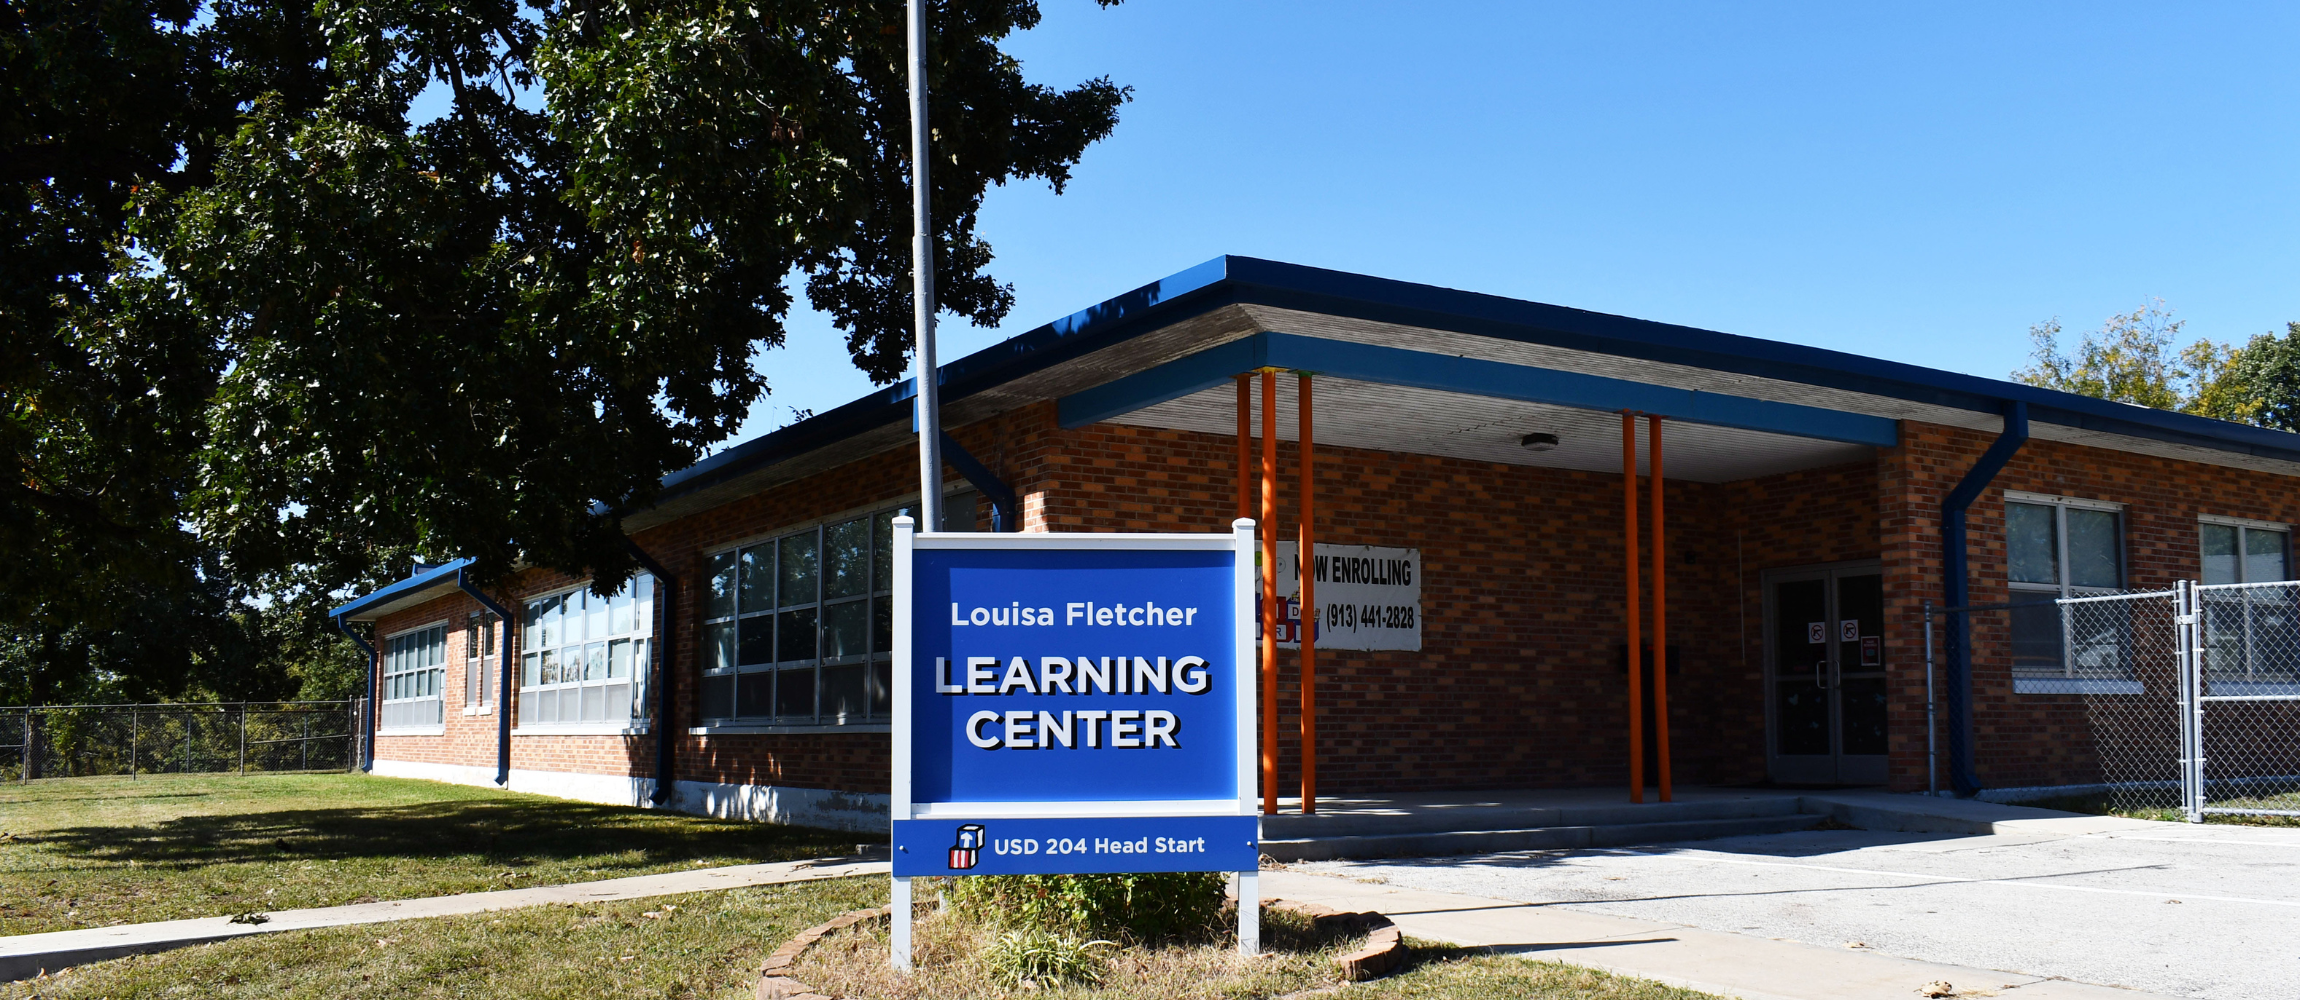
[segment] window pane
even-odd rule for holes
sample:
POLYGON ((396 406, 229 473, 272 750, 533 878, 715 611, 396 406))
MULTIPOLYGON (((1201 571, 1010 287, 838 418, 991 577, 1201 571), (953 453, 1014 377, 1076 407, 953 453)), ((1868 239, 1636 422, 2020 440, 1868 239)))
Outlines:
POLYGON ((2244 533, 2245 547, 2245 582, 2268 582, 2285 580, 2285 535, 2280 532, 2258 529, 2246 529, 2244 533))
POLYGON ((822 645, 821 656, 827 659, 863 655, 868 652, 864 645, 868 624, 869 604, 868 600, 854 600, 839 604, 827 605, 823 611, 822 645))
POLYGON ((634 631, 635 623, 634 613, 637 606, 632 594, 632 587, 628 583, 610 599, 610 613, 609 634, 627 634, 634 631))
POLYGON ((868 710, 868 664, 854 664, 845 666, 824 668, 821 710, 825 717, 842 721, 850 721, 862 719, 868 710))
POLYGON ((541 684, 547 685, 559 683, 559 674, 556 650, 544 650, 540 655, 540 666, 541 684))
POLYGON ((2200 543, 2202 567, 2202 582, 2206 584, 2229 584, 2239 582, 2237 558, 2237 528, 2225 525, 2205 524, 2200 526, 2200 543))
POLYGON ((2119 553, 2119 515, 2113 512, 2066 508, 2070 584, 2081 587, 2117 588, 2122 586, 2119 553))
POLYGON ((523 660, 522 681, 523 687, 533 687, 541 684, 540 661, 540 654, 534 653, 525 654, 523 660))
POLYGON ((741 641, 737 662, 745 665, 774 663, 774 615, 757 615, 740 620, 741 641))
POLYGON ((740 560, 740 611, 747 612, 771 610, 773 606, 774 560, 774 548, 770 544, 743 549, 740 560))
POLYGON ((730 668, 736 665, 735 624, 731 621, 703 626, 704 669, 719 669, 730 668))
POLYGON ((891 662, 882 660, 872 664, 874 679, 872 694, 872 715, 883 718, 890 714, 892 679, 891 662))
MULTIPOLYGON (((2010 610, 2011 649, 2014 669, 2018 672, 2030 673, 2041 672, 2060 673, 2063 669, 2062 646, 2062 617, 2058 605, 2044 604, 2040 606, 2017 607, 2010 610)), ((2014 591, 2010 596, 2015 603, 2050 600, 2051 594, 2014 591)))
POLYGON ((634 630, 641 635, 651 635, 653 626, 653 596, 652 576, 648 574, 639 574, 635 579, 633 587, 635 610, 634 630))
POLYGON ((871 557, 868 519, 859 519, 827 527, 824 534, 825 558, 824 599, 863 595, 869 587, 869 562, 871 557))
POLYGON ((2059 584, 2057 539, 2054 525, 2054 507, 2008 502, 2005 509, 2010 582, 2059 584))
POLYGON ((708 565, 706 586, 707 596, 705 616, 709 618, 722 618, 736 614, 736 591, 735 568, 736 552, 725 552, 711 556, 708 565))
POLYGON ((632 643, 627 640, 617 640, 610 645, 607 666, 607 677, 612 678, 627 678, 631 676, 631 663, 632 643))
POLYGON ((585 594, 582 590, 564 595, 561 599, 561 627, 560 644, 578 643, 586 639, 585 624, 585 594))
POLYGON ((898 511, 886 511, 874 516, 872 590, 877 591, 889 591, 892 586, 893 519, 898 515, 898 511))
POLYGON ((737 712, 740 717, 751 718, 760 718, 772 715, 772 697, 775 672, 771 670, 737 675, 737 712))
POLYGON ((605 638, 613 633, 610 619, 611 599, 584 591, 587 623, 585 638, 596 640, 605 638))
POLYGON ((873 597, 870 603, 873 605, 872 651, 882 653, 891 651, 892 612, 893 601, 890 596, 873 597))
POLYGON ((735 677, 729 676, 704 678, 701 687, 701 715, 707 719, 724 719, 733 717, 734 711, 733 697, 735 677))
POLYGON ((585 651, 586 659, 585 670, 582 680, 602 680, 606 678, 607 664, 606 643, 591 643, 585 651))
POLYGON ((815 714, 815 670, 811 668, 777 670, 778 679, 775 704, 775 714, 782 717, 801 716, 811 716, 815 714))
POLYGON ((810 531, 781 539, 780 557, 781 606, 787 607, 795 605, 812 603, 818 600, 818 556, 816 534, 810 531))
POLYGON ((809 608, 779 614, 778 632, 781 637, 777 645, 777 660, 783 662, 812 660, 816 655, 816 631, 817 613, 815 609, 809 608))

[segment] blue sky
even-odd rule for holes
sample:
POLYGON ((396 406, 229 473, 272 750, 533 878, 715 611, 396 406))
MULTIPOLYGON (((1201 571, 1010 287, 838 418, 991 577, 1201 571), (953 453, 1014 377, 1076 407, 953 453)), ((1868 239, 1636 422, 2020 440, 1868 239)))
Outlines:
MULTIPOLYGON (((2161 296, 2194 335, 2237 341, 2300 319, 2300 67, 2288 48, 2300 28, 2300 6, 2211 4, 1304 3, 1135 0, 1107 11, 1086 0, 1044 0, 1045 23, 1008 44, 1033 80, 1062 87, 1104 73, 1136 90, 1114 136, 1089 151, 1063 197, 1032 184, 994 191, 982 216, 998 277, 1015 285, 1017 307, 1001 330, 944 319, 941 350, 947 360, 1221 253, 1247 254, 1803 343, 1999 378, 2024 362, 2029 324, 2057 316, 2074 332, 2161 296)), ((790 421, 790 407, 824 410, 870 390, 821 316, 794 315, 787 348, 760 357, 775 387, 744 429, 746 438, 790 421)))

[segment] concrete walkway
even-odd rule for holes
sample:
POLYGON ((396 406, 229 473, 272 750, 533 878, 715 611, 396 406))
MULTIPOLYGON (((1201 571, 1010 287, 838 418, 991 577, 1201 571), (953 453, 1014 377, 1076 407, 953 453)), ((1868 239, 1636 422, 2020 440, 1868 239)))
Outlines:
POLYGON ((827 859, 712 868, 551 886, 273 912, 261 924, 234 924, 229 917, 199 918, 0 937, 0 982, 21 980, 76 965, 256 934, 458 915, 562 903, 586 903, 670 895, 864 875, 887 875, 889 862, 849 858, 827 859))
POLYGON ((1268 897, 1317 903, 1340 910, 1385 912, 1408 936, 1465 946, 1483 946, 1532 959, 1562 962, 1748 1000, 1910 1000, 1925 983, 1944 980, 1959 989, 2023 1000, 2148 1000, 2154 994, 2038 977, 1909 960, 1867 951, 1825 947, 1702 929, 1683 924, 1591 913, 1462 894, 1411 889, 1294 871, 1264 871, 1261 891, 1268 897))

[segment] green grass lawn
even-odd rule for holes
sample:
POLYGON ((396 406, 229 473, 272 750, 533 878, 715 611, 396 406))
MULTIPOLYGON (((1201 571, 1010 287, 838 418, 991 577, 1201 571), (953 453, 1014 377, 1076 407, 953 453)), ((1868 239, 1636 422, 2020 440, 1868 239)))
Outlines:
MULTIPOLYGON (((82 967, 48 979, 0 985, 0 1000, 167 1000, 171 998, 454 998, 458 1000, 554 1000, 558 998, 643 997, 744 1000, 754 995, 758 964, 792 934, 842 911, 884 903, 887 885, 881 878, 853 878, 608 903, 566 904, 487 914, 257 936, 82 967)), ((1407 968, 1387 979, 1342 987, 1335 995, 1380 1000, 1463 1000, 1504 997, 1531 1000, 1717 1000, 1712 996, 1627 977, 1463 949, 1421 945, 1407 968)), ((1174 996, 1267 1000, 1325 982, 1330 976, 1290 974, 1274 973, 1161 984, 1152 990, 1053 990, 1047 995, 1105 1000, 1149 1000, 1174 996)))
MULTIPOLYGON (((2109 815, 2165 822, 2186 822, 2186 814, 2179 808, 2156 805, 2135 805, 2106 792, 2075 796, 2065 796, 2019 803, 2023 805, 2096 815, 2109 815)), ((2207 813, 2204 818, 2205 823, 2273 827, 2300 827, 2300 817, 2267 815, 2217 814, 2207 813)), ((2280 795, 2216 801, 2210 804, 2217 807, 2288 810, 2300 810, 2300 792, 2280 795)))
POLYGON ((868 835, 710 819, 415 780, 347 774, 56 779, 0 787, 0 935, 567 883, 675 870, 851 853, 868 835))

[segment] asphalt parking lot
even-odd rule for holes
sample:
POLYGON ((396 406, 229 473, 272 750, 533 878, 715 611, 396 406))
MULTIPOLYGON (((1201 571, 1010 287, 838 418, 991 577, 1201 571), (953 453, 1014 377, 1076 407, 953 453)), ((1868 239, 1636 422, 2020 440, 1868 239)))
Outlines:
POLYGON ((2148 823, 2148 829, 2065 837, 2026 833, 1971 836, 1828 830, 1645 847, 1293 865, 1299 870, 1382 880, 1401 887, 1478 895, 1834 947, 1856 946, 1907 958, 2217 1000, 2300 999, 2300 830, 2148 823))

